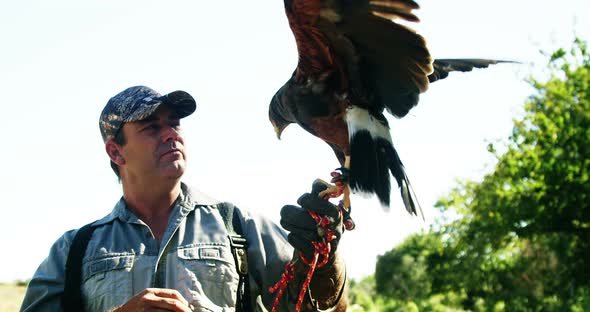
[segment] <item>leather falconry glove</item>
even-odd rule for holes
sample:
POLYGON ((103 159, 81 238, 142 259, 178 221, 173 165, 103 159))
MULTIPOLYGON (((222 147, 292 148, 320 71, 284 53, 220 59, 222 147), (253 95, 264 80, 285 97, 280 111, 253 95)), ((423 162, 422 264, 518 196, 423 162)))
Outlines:
POLYGON ((328 226, 333 230, 335 237, 331 242, 331 247, 330 258, 332 258, 344 229, 338 207, 327 200, 319 197, 319 193, 328 187, 324 184, 317 181, 313 183, 311 193, 304 193, 296 202, 301 206, 289 205, 285 205, 281 210, 281 218, 280 223, 283 228, 290 232, 288 235, 288 242, 296 249, 302 252, 307 259, 311 259, 314 253, 314 248, 311 241, 320 242, 324 234, 324 230, 316 222, 308 212, 309 211, 313 212, 321 216, 328 216, 331 222, 328 226))

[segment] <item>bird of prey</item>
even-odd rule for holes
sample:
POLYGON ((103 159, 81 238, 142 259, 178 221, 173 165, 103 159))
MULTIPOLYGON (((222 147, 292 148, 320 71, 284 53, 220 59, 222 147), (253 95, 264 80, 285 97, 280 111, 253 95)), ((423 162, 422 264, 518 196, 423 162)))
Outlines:
POLYGON ((398 118, 404 117, 418 102, 420 93, 426 91, 430 83, 446 77, 450 71, 469 71, 475 68, 482 68, 499 61, 483 59, 447 59, 433 60, 423 37, 408 27, 395 22, 400 19, 412 22, 419 21, 412 11, 419 8, 416 2, 408 0, 284 0, 285 10, 290 27, 295 37, 298 53, 298 64, 291 77, 275 94, 270 103, 269 118, 279 139, 282 132, 290 123, 297 123, 305 130, 326 142, 333 150, 340 164, 348 185, 344 188, 345 204, 349 206, 348 187, 354 192, 375 194, 385 209, 390 206, 390 172, 397 182, 406 210, 413 215, 422 214, 400 158, 393 145, 385 111, 398 118))

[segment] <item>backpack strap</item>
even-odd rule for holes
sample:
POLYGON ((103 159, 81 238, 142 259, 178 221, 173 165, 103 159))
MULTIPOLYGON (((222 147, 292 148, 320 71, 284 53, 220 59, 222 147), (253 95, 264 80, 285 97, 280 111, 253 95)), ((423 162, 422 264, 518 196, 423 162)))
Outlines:
POLYGON ((239 276, 239 280, 236 307, 236 311, 251 311, 251 306, 249 280, 248 273, 247 250, 247 241, 243 234, 240 218, 237 210, 233 204, 225 202, 218 205, 218 209, 221 215, 227 230, 231 249, 239 276))
POLYGON ((84 311, 84 304, 81 293, 82 273, 82 263, 88 244, 93 233, 96 228, 93 222, 84 226, 78 230, 70 246, 65 267, 64 292, 61 297, 61 306, 63 311, 66 312, 84 311))

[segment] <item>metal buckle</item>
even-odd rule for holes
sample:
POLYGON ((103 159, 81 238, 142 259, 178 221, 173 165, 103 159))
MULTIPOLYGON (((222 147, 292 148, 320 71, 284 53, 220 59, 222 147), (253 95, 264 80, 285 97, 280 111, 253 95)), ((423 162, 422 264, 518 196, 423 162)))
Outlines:
POLYGON ((229 237, 230 244, 232 248, 231 248, 237 263, 237 270, 239 274, 244 275, 248 275, 248 267, 246 247, 246 239, 238 235, 234 235, 230 234, 229 237))

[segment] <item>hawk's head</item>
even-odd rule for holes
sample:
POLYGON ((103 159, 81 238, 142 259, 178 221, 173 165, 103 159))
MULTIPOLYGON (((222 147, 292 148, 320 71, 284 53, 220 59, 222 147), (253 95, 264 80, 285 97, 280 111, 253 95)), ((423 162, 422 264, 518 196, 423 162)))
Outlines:
POLYGON ((269 107, 269 119, 274 129, 278 139, 280 139, 283 131, 287 126, 296 121, 290 121, 285 117, 289 115, 288 111, 284 108, 283 104, 281 101, 281 97, 283 89, 282 87, 272 98, 269 107))

